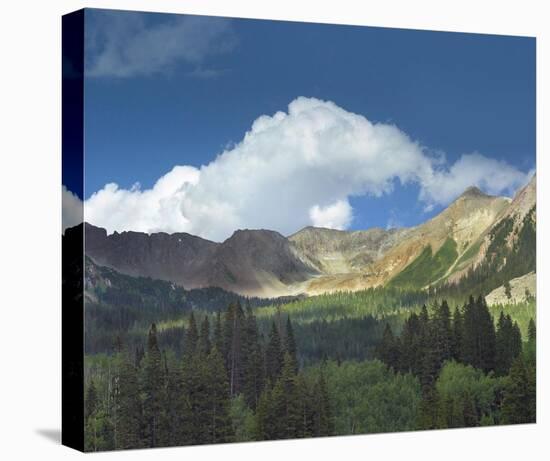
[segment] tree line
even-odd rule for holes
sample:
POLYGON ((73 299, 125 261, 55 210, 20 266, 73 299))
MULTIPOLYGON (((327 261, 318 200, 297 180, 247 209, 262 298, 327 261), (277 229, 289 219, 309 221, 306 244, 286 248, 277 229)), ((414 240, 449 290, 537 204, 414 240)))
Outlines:
POLYGON ((160 349, 156 324, 151 324, 145 350, 136 349, 133 355, 118 339, 112 374, 100 384, 92 379, 87 383, 85 403, 85 442, 87 451, 196 444, 219 443, 242 440, 259 440, 306 437, 331 435, 334 431, 327 388, 322 368, 314 378, 306 377, 299 368, 292 322, 288 316, 285 323, 281 318, 274 320, 266 338, 259 332, 256 319, 249 305, 245 311, 239 302, 230 304, 224 314, 218 313, 213 320, 207 316, 198 324, 192 312, 189 317, 188 327, 185 332, 182 358, 160 349))
POLYGON ((484 423, 501 424, 534 422, 536 415, 536 372, 535 349, 536 327, 532 318, 529 325, 528 342, 524 345, 518 324, 508 315, 501 313, 496 326, 484 299, 481 295, 475 300, 472 296, 462 308, 456 307, 452 315, 446 300, 434 306, 430 316, 425 304, 419 314, 413 313, 405 322, 400 335, 396 337, 388 324, 377 351, 379 358, 397 373, 411 373, 419 378, 422 391, 422 401, 418 417, 418 427, 425 429, 447 427, 475 426, 484 423), (489 406, 482 406, 475 391, 455 388, 454 394, 445 396, 444 387, 454 380, 463 384, 474 379, 480 391, 479 384, 485 377, 489 378, 484 389, 489 388, 494 398, 489 406), (455 417, 460 412, 460 418, 455 417))

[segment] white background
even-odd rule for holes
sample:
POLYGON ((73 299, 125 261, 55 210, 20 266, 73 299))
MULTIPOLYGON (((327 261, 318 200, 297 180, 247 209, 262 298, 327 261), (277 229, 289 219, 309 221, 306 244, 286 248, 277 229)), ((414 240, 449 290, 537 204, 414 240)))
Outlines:
POLYGON ((542 127, 548 128, 549 37, 550 15, 544 9, 545 1, 376 1, 259 1, 229 0, 176 1, 156 0, 89 1, 65 0, 32 2, 11 0, 3 3, 0 15, 0 328, 0 459, 71 459, 83 455, 59 445, 60 417, 60 338, 61 334, 60 279, 60 192, 61 176, 60 121, 61 15, 86 6, 339 23, 537 36, 538 228, 538 359, 538 425, 347 437, 312 440, 118 452, 87 456, 105 459, 256 459, 389 459, 426 460, 501 459, 506 460, 549 459, 549 401, 542 389, 547 389, 550 364, 547 357, 548 308, 548 244, 541 236, 548 236, 548 137, 542 127))

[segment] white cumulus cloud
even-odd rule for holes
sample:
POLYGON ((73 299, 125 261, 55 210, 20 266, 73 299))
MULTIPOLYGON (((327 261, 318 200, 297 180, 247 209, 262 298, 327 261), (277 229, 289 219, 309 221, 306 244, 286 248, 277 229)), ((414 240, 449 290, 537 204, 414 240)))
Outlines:
POLYGON ((199 179, 199 170, 189 166, 176 166, 168 173, 159 179, 151 189, 141 190, 139 184, 134 185, 130 190, 124 189, 113 183, 108 184, 102 189, 94 193, 85 203, 84 215, 86 221, 106 228, 108 232, 131 230, 151 233, 160 231, 173 232, 184 231, 190 227, 190 222, 180 210, 189 186, 196 185, 199 179))
POLYGON ((434 171, 434 174, 424 179, 422 184, 421 198, 430 203, 445 205, 462 193, 468 187, 474 185, 493 195, 504 193, 511 194, 520 186, 526 183, 529 173, 524 173, 503 161, 486 157, 478 153, 464 154, 448 169, 434 171))
POLYGON ((420 189, 419 199, 429 206, 448 204, 468 186, 476 185, 494 194, 511 192, 524 183, 527 175, 504 162, 475 154, 464 155, 451 166, 441 156, 432 157, 416 142, 395 126, 382 123, 373 123, 363 116, 349 112, 329 101, 300 97, 290 103, 287 111, 258 117, 240 143, 228 148, 210 163, 202 167, 178 166, 161 178, 151 189, 143 190, 138 186, 127 190, 110 183, 87 199, 85 207, 86 220, 112 231, 135 230, 147 232, 164 231, 183 231, 218 241, 225 239, 237 228, 264 228, 276 230, 287 235, 307 225, 313 225, 343 229, 349 227, 353 214, 348 198, 367 195, 376 197, 391 193, 396 183, 417 184, 420 189))
POLYGON ((342 230, 347 228, 350 224, 352 220, 352 208, 347 200, 338 200, 338 201, 325 207, 322 207, 315 205, 310 209, 309 214, 313 226, 342 230))

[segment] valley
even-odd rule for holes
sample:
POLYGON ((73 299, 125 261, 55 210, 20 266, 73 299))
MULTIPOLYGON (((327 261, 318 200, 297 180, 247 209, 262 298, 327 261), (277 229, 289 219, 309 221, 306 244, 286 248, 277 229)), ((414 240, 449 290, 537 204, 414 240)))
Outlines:
MULTIPOLYGON (((183 439, 166 438, 167 443, 194 444, 212 441, 205 432, 195 432, 185 424, 213 411, 209 402, 216 401, 224 408, 217 438, 239 441, 529 422, 533 417, 533 411, 522 417, 514 408, 513 387, 519 367, 524 367, 528 387, 533 383, 536 326, 536 219, 535 178, 512 199, 489 196, 471 187, 436 217, 414 228, 347 231, 308 227, 288 237, 269 230, 239 230, 221 244, 187 234, 122 232, 109 235, 104 230, 85 223, 86 257, 84 274, 85 318, 85 376, 87 393, 93 392, 98 410, 88 420, 88 433, 95 433, 93 449, 125 448, 127 434, 142 437, 143 429, 132 419, 125 419, 133 400, 123 400, 140 390, 145 394, 160 391, 164 435, 172 427, 182 427, 183 439), (294 412, 280 414, 280 408, 302 408, 305 426, 293 426, 294 412), (113 396, 113 380, 119 380, 125 391, 113 396), (195 400, 192 408, 185 407, 191 395, 195 400), (273 420, 282 421, 280 428, 269 425, 273 420), (153 382, 157 391, 144 387, 153 382)), ((80 233, 68 230, 63 238, 68 241, 80 233)), ((132 409, 141 419, 148 410, 132 409)))

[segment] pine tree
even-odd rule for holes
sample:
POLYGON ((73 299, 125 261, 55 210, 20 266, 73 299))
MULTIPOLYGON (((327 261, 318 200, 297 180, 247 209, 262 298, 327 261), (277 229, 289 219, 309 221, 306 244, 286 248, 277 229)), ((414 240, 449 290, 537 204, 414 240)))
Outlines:
POLYGON ((279 434, 277 438, 296 438, 300 432, 299 426, 301 421, 301 417, 299 405, 299 394, 296 382, 296 378, 295 365, 292 358, 288 352, 284 355, 284 365, 279 379, 282 386, 284 401, 284 413, 277 417, 282 417, 285 423, 284 433, 279 434))
POLYGON ((513 324, 511 344, 511 349, 512 353, 511 354, 514 359, 522 353, 522 347, 523 343, 521 333, 520 327, 515 320, 513 324))
POLYGON ((142 408, 138 375, 137 369, 127 353, 124 353, 121 360, 118 389, 119 387, 118 406, 116 413, 116 421, 117 433, 115 449, 126 449, 137 448, 142 447, 140 429, 140 424, 142 417, 142 408))
POLYGON ((292 367, 293 367, 294 373, 298 373, 298 364, 295 339, 292 324, 289 316, 288 315, 286 325, 285 348, 285 352, 289 355, 292 367))
POLYGON ((511 338, 511 321, 509 325, 509 321, 501 310, 497 324, 496 335, 496 358, 495 371, 497 375, 502 376, 506 375, 508 372, 512 362, 512 358, 510 355, 510 350, 509 345, 511 338))
POLYGON ((436 359, 440 365, 451 358, 451 349, 453 341, 453 337, 451 328, 450 311, 447 301, 443 300, 440 306, 436 306, 433 322, 434 345, 437 355, 436 359))
POLYGON ((227 370, 231 396, 241 393, 243 376, 244 372, 243 367, 243 345, 245 342, 244 333, 244 313, 240 303, 234 303, 229 305, 225 315, 224 324, 224 346, 223 350, 225 353, 224 361, 227 370))
POLYGON ((202 367, 205 361, 195 355, 186 354, 183 361, 181 376, 182 376, 182 395, 183 399, 182 403, 184 416, 181 421, 181 432, 182 444, 196 444, 203 443, 203 432, 201 428, 202 421, 201 416, 202 406, 206 400, 203 373, 202 367))
POLYGON ((264 384, 264 360, 256 320, 249 305, 248 304, 246 315, 246 332, 245 337, 246 341, 244 345, 243 385, 242 389, 246 403, 251 408, 255 410, 259 400, 264 384))
POLYGON ((532 423, 536 422, 536 380, 535 367, 527 365, 520 354, 515 360, 510 370, 509 382, 505 389, 503 399, 501 412, 503 424, 517 424, 532 423))
POLYGON ((144 434, 145 443, 147 447, 154 447, 159 446, 161 437, 160 432, 160 425, 165 402, 164 387, 164 370, 162 364, 161 354, 158 345, 156 325, 153 323, 149 332, 143 375, 143 393, 144 397, 143 406, 144 434))
POLYGON ((269 382, 273 385, 281 373, 284 360, 284 356, 279 331, 273 321, 266 350, 266 376, 269 382))
POLYGON ((218 350, 214 348, 208 357, 206 365, 206 387, 208 391, 205 397, 208 399, 204 402, 205 424, 202 428, 206 433, 206 443, 220 443, 232 441, 233 429, 230 414, 230 391, 223 359, 218 350))
POLYGON ((462 361, 463 333, 464 328, 463 317, 461 312, 457 306, 454 311, 453 316, 453 326, 452 337, 451 352, 451 356, 454 360, 459 362, 462 361))
POLYGON ((329 395, 324 373, 323 368, 320 369, 315 394, 317 399, 314 411, 315 413, 315 417, 314 436, 328 436, 333 435, 334 429, 334 424, 331 411, 329 395))
POLYGON ((193 355, 197 349, 199 337, 198 330, 194 314, 192 311, 189 317, 189 325, 186 332, 185 338, 184 351, 184 355, 189 357, 193 355))
POLYGON ((493 320, 484 298, 480 296, 476 302, 471 296, 464 309, 463 357, 463 360, 467 363, 486 372, 493 370, 495 366, 496 346, 496 335, 493 320))
POLYGON ((273 395, 272 388, 266 387, 263 391, 258 402, 257 408, 255 413, 256 423, 255 425, 256 429, 255 440, 269 440, 275 438, 271 435, 275 433, 275 422, 272 418, 273 408, 273 395))
POLYGON ((399 349, 400 351, 398 340, 394 335, 390 325, 386 323, 381 342, 378 348, 378 357, 391 368, 397 370, 400 362, 399 355, 399 349))
POLYGON ((421 370, 421 365, 423 353, 423 345, 421 342, 420 320, 416 313, 412 313, 406 320, 404 324, 400 340, 399 371, 406 373, 410 372, 419 377, 421 370))
POLYGON ((205 316, 203 321, 201 325, 201 328, 198 343, 198 350, 200 354, 207 355, 211 352, 210 332, 210 328, 209 323, 208 316, 205 316))
POLYGON ((497 375, 502 376, 507 375, 515 358, 521 353, 522 345, 521 333, 516 322, 513 322, 510 315, 506 315, 501 311, 497 325, 496 338, 495 371, 497 375))
POLYGON ((315 436, 316 423, 318 424, 318 418, 316 418, 316 405, 318 399, 317 386, 313 388, 308 385, 308 382, 300 372, 296 377, 296 385, 298 396, 298 407, 297 412, 299 416, 298 430, 296 436, 298 438, 303 438, 315 436))
POLYGON ((219 310, 216 315, 216 318, 214 330, 214 345, 223 356, 224 339, 223 332, 222 328, 221 313, 219 310))

